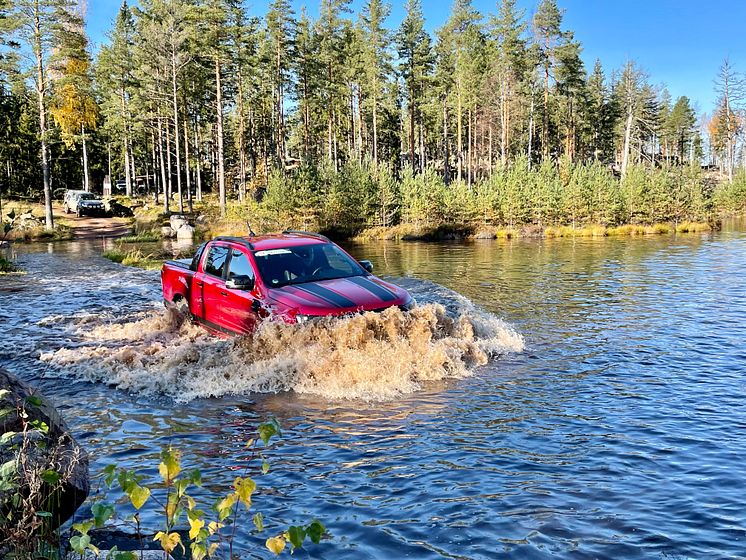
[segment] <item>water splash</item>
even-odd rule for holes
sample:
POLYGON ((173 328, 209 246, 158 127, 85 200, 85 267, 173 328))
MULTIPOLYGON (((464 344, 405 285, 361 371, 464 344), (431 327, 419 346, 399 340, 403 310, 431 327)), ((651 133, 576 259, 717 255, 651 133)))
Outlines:
MULTIPOLYGON (((150 311, 122 322, 91 324, 88 319, 75 327, 76 334, 82 339, 76 348, 64 348, 42 355, 42 359, 55 366, 58 374, 110 384, 137 393, 164 394, 178 401, 234 394, 290 391, 321 396, 330 399, 390 400, 418 390, 427 382, 468 376, 478 367, 501 354, 521 351, 524 345, 522 337, 500 319, 475 307, 464 297, 451 294, 448 309, 440 303, 425 303, 407 314, 394 307, 381 313, 366 313, 340 318, 322 318, 298 326, 266 321, 254 334, 230 340, 222 340, 209 336, 200 328, 188 323, 180 325, 168 311, 150 311)), ((441 298, 434 283, 414 295, 426 301, 441 298)))

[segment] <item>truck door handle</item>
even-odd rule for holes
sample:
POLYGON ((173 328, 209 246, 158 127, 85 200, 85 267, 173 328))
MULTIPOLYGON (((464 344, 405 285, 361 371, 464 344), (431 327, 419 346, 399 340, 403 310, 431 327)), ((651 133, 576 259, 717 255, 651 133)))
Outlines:
POLYGON ((202 286, 203 288, 203 282, 195 282, 195 284, 196 286, 201 288, 202 286))
POLYGON ((228 296, 228 293, 224 291, 221 290, 220 293, 223 296, 228 296))

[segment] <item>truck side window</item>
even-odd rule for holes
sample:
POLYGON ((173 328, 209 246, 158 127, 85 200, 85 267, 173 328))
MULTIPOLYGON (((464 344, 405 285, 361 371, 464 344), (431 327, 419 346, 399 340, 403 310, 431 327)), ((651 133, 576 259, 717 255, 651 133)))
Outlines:
POLYGON ((254 272, 246 254, 236 249, 233 249, 232 256, 229 266, 228 279, 232 278, 236 276, 240 276, 245 275, 254 278, 254 272))
POLYGON ((224 271, 229 249, 227 247, 213 246, 210 250, 207 257, 204 268, 205 273, 221 278, 223 277, 224 271))

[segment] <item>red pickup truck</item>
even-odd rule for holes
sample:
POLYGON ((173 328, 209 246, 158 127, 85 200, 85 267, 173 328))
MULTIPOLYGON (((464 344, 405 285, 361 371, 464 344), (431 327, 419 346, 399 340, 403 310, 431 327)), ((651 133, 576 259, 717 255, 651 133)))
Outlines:
POLYGON ((253 331, 262 319, 273 318, 289 323, 302 322, 314 317, 365 311, 379 311, 395 305, 406 311, 414 307, 414 300, 407 291, 372 275, 372 264, 368 261, 357 261, 342 249, 322 235, 295 231, 286 231, 281 234, 246 237, 218 237, 202 245, 192 259, 168 261, 162 267, 161 275, 164 303, 216 333, 229 334, 245 334, 253 331))

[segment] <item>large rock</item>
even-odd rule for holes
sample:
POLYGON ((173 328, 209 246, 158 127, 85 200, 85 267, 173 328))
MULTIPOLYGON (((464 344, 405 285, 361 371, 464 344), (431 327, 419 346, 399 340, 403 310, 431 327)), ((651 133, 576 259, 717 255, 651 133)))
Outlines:
POLYGON ((0 466, 16 461, 18 489, 0 490, 0 509, 6 511, 14 506, 10 498, 17 492, 28 497, 34 484, 44 481, 32 497, 38 510, 50 512, 49 522, 54 528, 69 519, 86 498, 89 492, 88 456, 72 437, 65 423, 50 402, 27 384, 0 367, 0 435, 14 433, 6 444, 0 446, 0 466), (29 429, 24 436, 23 420, 19 414, 19 408, 27 415, 26 422, 29 429), (60 475, 60 481, 55 484, 53 471, 60 475), (48 429, 31 429, 38 421, 37 428, 46 425, 48 429), (45 476, 38 476, 46 470, 45 476), (26 451, 20 453, 22 446, 26 451))
POLYGON ((180 228, 176 230, 177 240, 192 240, 194 237, 195 228, 188 224, 184 224, 180 228))
POLYGON ((179 229, 183 226, 189 226, 189 221, 187 217, 183 215, 179 214, 174 214, 169 217, 170 224, 173 229, 178 232, 179 229))

